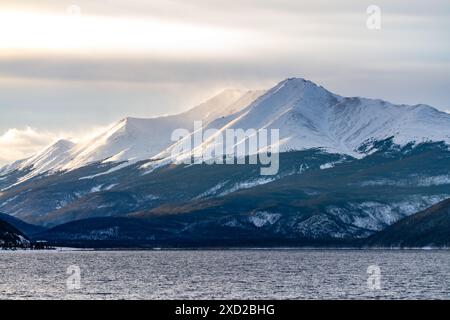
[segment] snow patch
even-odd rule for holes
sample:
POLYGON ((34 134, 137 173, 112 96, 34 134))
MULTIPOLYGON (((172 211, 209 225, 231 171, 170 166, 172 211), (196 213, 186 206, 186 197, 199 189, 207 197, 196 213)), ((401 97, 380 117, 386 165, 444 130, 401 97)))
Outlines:
POLYGON ((228 179, 227 181, 221 182, 204 192, 200 194, 196 197, 194 199, 196 200, 202 198, 203 198, 214 195, 222 188, 228 183, 228 179))
POLYGON ((129 163, 125 162, 113 167, 108 170, 104 172, 92 175, 79 178, 79 180, 93 179, 94 178, 105 175, 109 174, 125 167, 129 165, 129 163))
POLYGON ((281 217, 281 214, 278 214, 266 212, 258 212, 248 217, 249 221, 257 227, 259 228, 264 226, 271 225, 275 224, 281 217))
POLYGON ((99 192, 102 190, 103 184, 101 184, 96 186, 95 186, 91 188, 90 193, 99 192))
POLYGON ((261 179, 250 180, 252 181, 241 182, 236 184, 227 190, 219 194, 219 196, 223 196, 236 191, 244 189, 248 189, 259 185, 263 185, 274 181, 278 178, 259 178, 261 179))
POLYGON ((335 162, 331 162, 329 163, 328 163, 320 165, 320 169, 322 170, 332 168, 334 167, 336 163, 335 162))
POLYGON ((394 180, 392 179, 382 179, 366 181, 360 183, 361 186, 395 186, 404 187, 409 186, 416 187, 414 186, 422 187, 426 187, 444 185, 450 184, 450 175, 445 175, 429 176, 417 175, 413 175, 406 178, 394 180))

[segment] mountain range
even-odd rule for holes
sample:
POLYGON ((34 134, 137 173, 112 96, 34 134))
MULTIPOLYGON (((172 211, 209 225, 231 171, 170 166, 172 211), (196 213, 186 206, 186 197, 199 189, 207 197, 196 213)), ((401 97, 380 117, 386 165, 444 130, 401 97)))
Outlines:
MULTIPOLYGON (((339 96, 305 79, 290 77, 269 90, 253 91, 227 90, 189 111, 177 115, 147 119, 125 118, 90 140, 82 143, 61 140, 30 158, 17 161, 0 169, 0 210, 12 216, 50 229, 36 233, 43 239, 80 244, 84 242, 102 242, 106 245, 143 243, 147 245, 220 244, 287 244, 304 245, 350 243, 371 237, 416 213, 450 197, 450 115, 427 105, 396 105, 382 100, 339 96), (191 165, 172 162, 178 142, 171 141, 171 134, 175 129, 184 128, 194 134, 194 121, 202 121, 205 129, 213 128, 223 133, 226 129, 278 129, 280 133, 280 170, 275 176, 260 176, 259 165, 191 165)), ((215 148, 215 141, 207 140, 200 146, 206 150, 215 148)))
POLYGON ((67 140, 60 140, 37 154, 27 159, 21 160, 0 169, 0 174, 10 173, 17 170, 25 173, 18 181, 20 182, 46 172, 69 171, 97 162, 118 162, 125 161, 129 163, 151 158, 171 144, 171 132, 178 128, 185 128, 192 132, 194 121, 201 120, 206 124, 219 117, 227 116, 241 110, 263 93, 263 91, 226 90, 213 98, 186 112, 177 115, 146 119, 126 118, 111 126, 107 130, 87 141, 77 144, 67 140))

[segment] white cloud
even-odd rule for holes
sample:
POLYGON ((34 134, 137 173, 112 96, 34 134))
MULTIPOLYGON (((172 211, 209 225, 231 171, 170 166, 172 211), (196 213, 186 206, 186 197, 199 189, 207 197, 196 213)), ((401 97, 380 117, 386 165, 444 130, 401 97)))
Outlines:
POLYGON ((105 126, 100 126, 85 128, 81 130, 69 132, 70 131, 63 132, 57 131, 39 130, 28 126, 23 129, 13 128, 8 129, 5 133, 0 134, 0 167, 18 160, 27 158, 43 150, 60 139, 66 139, 78 144, 88 143, 110 128, 112 124, 105 126))
POLYGON ((25 129, 12 128, 6 131, 4 134, 0 135, 0 165, 1 165, 20 159, 26 158, 37 152, 58 138, 55 134, 48 132, 40 132, 27 126, 25 129))

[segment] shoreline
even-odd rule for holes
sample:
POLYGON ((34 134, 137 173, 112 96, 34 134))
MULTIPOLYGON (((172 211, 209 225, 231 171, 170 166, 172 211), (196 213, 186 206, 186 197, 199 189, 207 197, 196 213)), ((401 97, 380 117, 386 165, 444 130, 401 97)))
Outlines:
POLYGON ((43 253, 79 252, 111 252, 115 251, 119 252, 148 251, 450 251, 450 247, 377 247, 372 248, 350 247, 202 247, 180 248, 138 248, 140 247, 132 248, 95 248, 59 247, 55 247, 50 249, 26 249, 22 248, 14 249, 0 249, 0 253, 5 252, 17 252, 24 253, 22 252, 32 253, 36 252, 43 253))

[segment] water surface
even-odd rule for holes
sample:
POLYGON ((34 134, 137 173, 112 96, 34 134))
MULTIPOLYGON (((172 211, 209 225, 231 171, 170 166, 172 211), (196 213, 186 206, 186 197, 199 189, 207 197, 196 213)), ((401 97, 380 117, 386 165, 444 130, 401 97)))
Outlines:
POLYGON ((446 250, 284 250, 199 250, 195 251, 98 251, 10 252, 0 251, 0 299, 6 299, 393 299, 450 299, 450 251, 446 250), (367 268, 372 265, 379 266, 381 271, 380 289, 369 288, 367 268), (68 288, 68 268, 73 265, 80 268, 80 290, 73 287, 73 276, 68 288))

